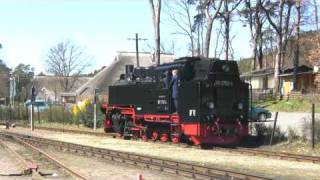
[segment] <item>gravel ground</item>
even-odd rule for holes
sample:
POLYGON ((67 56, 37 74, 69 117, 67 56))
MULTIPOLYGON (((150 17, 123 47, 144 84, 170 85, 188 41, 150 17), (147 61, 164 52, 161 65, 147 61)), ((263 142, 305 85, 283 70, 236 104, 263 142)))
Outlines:
POLYGON ((1 176, 1 175, 10 174, 15 174, 23 172, 21 167, 12 155, 8 155, 8 153, 4 148, 0 146, 0 176, 0 180, 31 180, 31 176, 1 176))
MULTIPOLYGON (((262 157, 242 155, 218 151, 204 150, 192 148, 186 148, 157 143, 149 143, 137 141, 128 141, 106 137, 98 137, 86 135, 78 135, 65 133, 42 131, 43 130, 39 130, 32 132, 32 135, 68 142, 94 146, 98 147, 137 153, 147 155, 171 159, 197 163, 203 165, 211 165, 217 167, 232 169, 248 173, 256 173, 268 176, 273 178, 280 179, 320 179, 319 177, 320 165, 318 164, 271 159, 262 157)), ((10 131, 28 134, 31 135, 29 129, 19 127, 19 128, 10 129, 10 131)))
POLYGON ((188 178, 184 178, 179 176, 163 173, 156 171, 152 171, 148 169, 137 168, 133 166, 124 166, 120 164, 112 162, 112 163, 96 158, 90 158, 83 156, 75 155, 67 152, 55 151, 50 149, 45 151, 52 154, 69 167, 76 169, 90 179, 98 180, 109 179, 107 180, 136 179, 138 174, 141 174, 144 180, 174 180, 179 179, 184 180, 188 180, 188 178))
MULTIPOLYGON (((152 171, 148 169, 138 168, 130 165, 124 166, 120 164, 112 162, 112 164, 103 159, 95 158, 90 158, 83 156, 75 155, 68 152, 64 152, 58 151, 51 149, 43 149, 53 157, 57 158, 57 159, 65 164, 69 167, 79 172, 90 179, 97 180, 109 179, 107 180, 132 179, 136 179, 137 175, 141 174, 144 180, 173 180, 177 179, 186 180, 190 179, 157 171, 152 171)), ((5 154, 7 152, 1 148, 0 151, 1 162, 0 174, 11 173, 17 173, 21 171, 21 169, 17 168, 19 164, 11 163, 15 161, 5 154)), ((17 144, 6 142, 8 146, 12 148, 17 151, 22 151, 17 144)), ((31 177, 27 178, 28 177, 11 178, 13 177, 1 177, 0 175, 0 179, 12 179, 14 180, 31 179, 31 177)), ((51 172, 50 170, 47 172, 51 172)), ((53 179, 57 179, 56 177, 53 179)))
POLYGON ((60 168, 53 164, 48 161, 45 157, 41 156, 38 155, 40 154, 34 153, 33 152, 33 151, 13 141, 11 141, 5 140, 6 145, 10 147, 11 149, 15 151, 19 154, 23 155, 24 159, 25 157, 29 160, 28 161, 36 162, 39 168, 38 171, 40 171, 40 173, 52 173, 57 175, 55 176, 47 176, 43 178, 47 179, 51 179, 53 178, 56 180, 64 180, 75 179, 60 169, 60 168))

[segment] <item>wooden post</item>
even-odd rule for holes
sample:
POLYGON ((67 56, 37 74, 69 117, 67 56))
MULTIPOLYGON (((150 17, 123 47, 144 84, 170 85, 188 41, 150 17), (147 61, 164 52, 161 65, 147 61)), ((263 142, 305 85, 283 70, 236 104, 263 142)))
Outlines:
POLYGON ((65 120, 64 107, 65 105, 64 104, 60 107, 62 107, 62 123, 65 124, 65 120))
POLYGON ((49 106, 49 122, 52 122, 52 105, 50 101, 49 106))
POLYGON ((97 105, 95 102, 94 107, 94 128, 93 126, 95 132, 96 129, 97 119, 97 105))
POLYGON ((40 115, 39 106, 38 104, 37 108, 38 122, 40 126, 40 115))
POLYGON ((31 103, 30 114, 30 123, 31 131, 34 131, 34 123, 33 119, 34 115, 33 116, 33 111, 34 107, 33 109, 33 103, 31 103))
POLYGON ((270 140, 270 144, 268 145, 272 145, 273 141, 273 139, 276 127, 277 120, 278 116, 278 112, 276 112, 275 116, 273 129, 272 132, 270 140))
POLYGON ((28 124, 29 116, 28 110, 29 112, 28 107, 27 105, 25 109, 26 115, 26 124, 28 124))
POLYGON ((77 122, 77 126, 79 129, 80 125, 80 119, 79 115, 80 117, 80 113, 79 111, 77 115, 76 113, 77 122))
POLYGON ((315 105, 313 102, 312 107, 312 149, 314 149, 315 145, 315 105))
POLYGON ((20 122, 22 118, 21 117, 20 103, 18 103, 18 119, 20 122))
POLYGON ((9 121, 12 122, 12 105, 10 103, 9 108, 9 121))

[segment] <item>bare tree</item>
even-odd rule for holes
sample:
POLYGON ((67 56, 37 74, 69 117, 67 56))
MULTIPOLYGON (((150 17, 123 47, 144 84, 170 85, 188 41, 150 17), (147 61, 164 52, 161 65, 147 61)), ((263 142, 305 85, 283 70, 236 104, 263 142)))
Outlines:
POLYGON ((317 0, 313 0, 313 4, 312 5, 314 9, 314 22, 316 26, 316 37, 311 37, 314 38, 310 41, 316 44, 316 48, 309 51, 308 61, 315 65, 319 66, 320 64, 320 39, 319 26, 318 9, 318 4, 317 0))
POLYGON ((294 23, 290 24, 291 16, 292 7, 294 6, 296 0, 287 0, 285 1, 286 9, 288 9, 284 12, 284 16, 285 18, 283 30, 284 30, 283 35, 283 45, 282 49, 283 53, 280 55, 282 55, 280 64, 280 68, 283 68, 284 66, 285 56, 287 51, 288 41, 289 37, 291 36, 294 29, 294 23))
POLYGON ((297 90, 297 76, 299 63, 300 49, 300 33, 301 15, 301 1, 303 0, 296 0, 295 8, 297 13, 296 16, 295 31, 296 35, 295 36, 295 40, 294 55, 293 59, 294 73, 294 80, 293 84, 294 86, 294 90, 297 90))
POLYGON ((65 42, 62 42, 53 47, 49 51, 48 56, 45 62, 48 72, 53 74, 59 78, 60 86, 61 84, 62 89, 66 92, 70 91, 74 86, 76 82, 81 74, 89 65, 89 60, 84 54, 82 49, 69 41, 65 42))
MULTIPOLYGON (((216 39, 214 51, 214 57, 219 57, 221 56, 223 52, 223 48, 220 48, 220 50, 218 50, 219 46, 220 38, 222 35, 223 34, 222 29, 223 28, 221 22, 220 25, 216 30, 217 34, 216 33, 216 38, 214 39, 216 39)), ((224 45, 224 42, 223 43, 224 45)))
POLYGON ((199 5, 202 11, 201 12, 206 19, 206 32, 204 44, 204 55, 205 57, 209 57, 210 44, 211 38, 212 28, 214 20, 216 19, 221 8, 223 0, 199 0, 200 4, 199 5))
POLYGON ((262 34, 263 34, 262 38, 262 42, 261 42, 263 46, 263 53, 266 54, 265 59, 265 65, 263 65, 267 68, 268 67, 274 67, 275 63, 274 64, 275 60, 276 44, 276 34, 275 32, 270 25, 263 29, 262 34), (270 60, 267 58, 270 57, 270 60))
POLYGON ((201 1, 194 0, 195 3, 196 1, 197 13, 194 17, 193 29, 194 33, 195 35, 196 33, 195 40, 197 44, 196 50, 197 54, 197 56, 204 56, 204 31, 205 27, 204 27, 206 23, 205 22, 205 16, 203 13, 202 7, 201 5, 201 1))
POLYGON ((240 15, 243 15, 245 18, 245 23, 249 25, 251 37, 251 40, 253 44, 253 49, 252 47, 253 53, 253 59, 251 67, 252 70, 255 70, 257 67, 257 63, 259 69, 262 69, 263 65, 263 35, 262 30, 265 20, 263 11, 261 9, 261 0, 257 0, 255 4, 250 0, 245 0, 245 3, 244 10, 242 10, 240 15))
MULTIPOLYGON (((175 50, 175 43, 174 41, 170 41, 172 42, 164 43, 162 42, 160 45, 161 53, 168 54, 174 54, 175 50)), ((149 48, 151 47, 149 44, 149 48)))
POLYGON ((316 29, 318 35, 317 36, 317 43, 319 49, 320 47, 320 41, 319 28, 319 24, 318 11, 318 7, 317 0, 313 0, 314 10, 315 17, 316 29))
POLYGON ((284 34, 289 32, 286 28, 286 27, 289 23, 287 22, 291 19, 289 17, 285 18, 285 11, 287 10, 287 16, 291 14, 289 12, 291 8, 290 3, 286 9, 286 4, 287 0, 280 0, 278 1, 273 1, 275 2, 267 1, 265 2, 267 3, 261 4, 261 8, 263 9, 265 13, 269 23, 271 26, 275 31, 277 35, 277 52, 275 60, 274 73, 274 86, 273 91, 275 95, 279 94, 280 90, 280 72, 284 56, 285 51, 284 46, 285 48, 284 44, 286 44, 287 38, 286 39, 287 34, 284 34))
POLYGON ((155 50, 155 55, 157 63, 158 66, 160 63, 160 22, 161 4, 161 0, 149 0, 150 5, 152 14, 152 17, 154 30, 155 50))
POLYGON ((225 41, 224 39, 225 47, 225 60, 227 60, 229 59, 230 45, 230 25, 232 16, 232 12, 238 7, 242 0, 236 0, 232 1, 228 0, 223 0, 223 11, 217 14, 223 20, 225 29, 224 31, 224 35, 225 41))
POLYGON ((194 56, 196 51, 196 47, 195 40, 196 32, 194 27, 194 23, 193 19, 196 14, 193 14, 195 7, 195 1, 189 0, 176 0, 174 1, 165 1, 166 13, 174 24, 176 25, 178 29, 175 33, 176 34, 186 36, 189 38, 190 50, 192 56, 194 56))

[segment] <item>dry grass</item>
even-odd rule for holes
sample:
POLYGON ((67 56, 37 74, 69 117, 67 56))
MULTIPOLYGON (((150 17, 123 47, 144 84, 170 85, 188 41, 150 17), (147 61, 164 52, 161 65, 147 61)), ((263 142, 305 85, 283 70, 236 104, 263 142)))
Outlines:
POLYGON ((272 146, 268 146, 260 147, 263 149, 277 151, 292 153, 301 154, 307 155, 320 156, 320 143, 316 144, 315 149, 313 149, 312 150, 310 141, 300 139, 298 140, 297 140, 290 142, 289 141, 280 143, 272 146))
MULTIPOLYGON (((75 124, 66 124, 51 122, 40 123, 40 124, 37 122, 35 122, 35 126, 41 127, 56 128, 66 129, 73 130, 90 131, 90 132, 95 131, 91 128, 89 128, 85 126, 82 124, 79 125, 79 126, 75 124)), ((98 129, 94 132, 104 132, 103 128, 96 128, 98 129)))

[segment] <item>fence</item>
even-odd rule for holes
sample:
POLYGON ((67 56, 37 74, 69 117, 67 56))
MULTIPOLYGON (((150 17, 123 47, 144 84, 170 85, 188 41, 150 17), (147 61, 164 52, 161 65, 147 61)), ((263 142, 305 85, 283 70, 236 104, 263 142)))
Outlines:
POLYGON ((257 101, 266 100, 272 99, 273 97, 272 89, 268 89, 264 90, 260 89, 252 89, 252 96, 251 96, 253 101, 257 101))
MULTIPOLYGON (((94 109, 92 104, 87 105, 85 109, 82 110, 76 109, 76 113, 75 110, 76 106, 70 105, 54 104, 50 104, 44 107, 34 106, 33 111, 33 119, 36 124, 49 123, 75 124, 79 126, 81 124, 88 127, 93 127, 93 119, 94 109)), ((20 104, 15 106, 0 106, 0 121, 4 122, 5 121, 14 122, 24 124, 28 124, 30 121, 31 108, 24 105, 24 104, 20 104)), ((98 104, 97 109, 97 127, 101 127, 103 123, 104 115, 100 110, 100 106, 98 104)))
POLYGON ((28 114, 27 111, 28 111, 26 107, 22 105, 17 105, 13 107, 11 106, 5 106, 1 105, 0 108, 0 121, 5 121, 18 120, 18 121, 23 119, 27 119, 28 118, 28 114))

